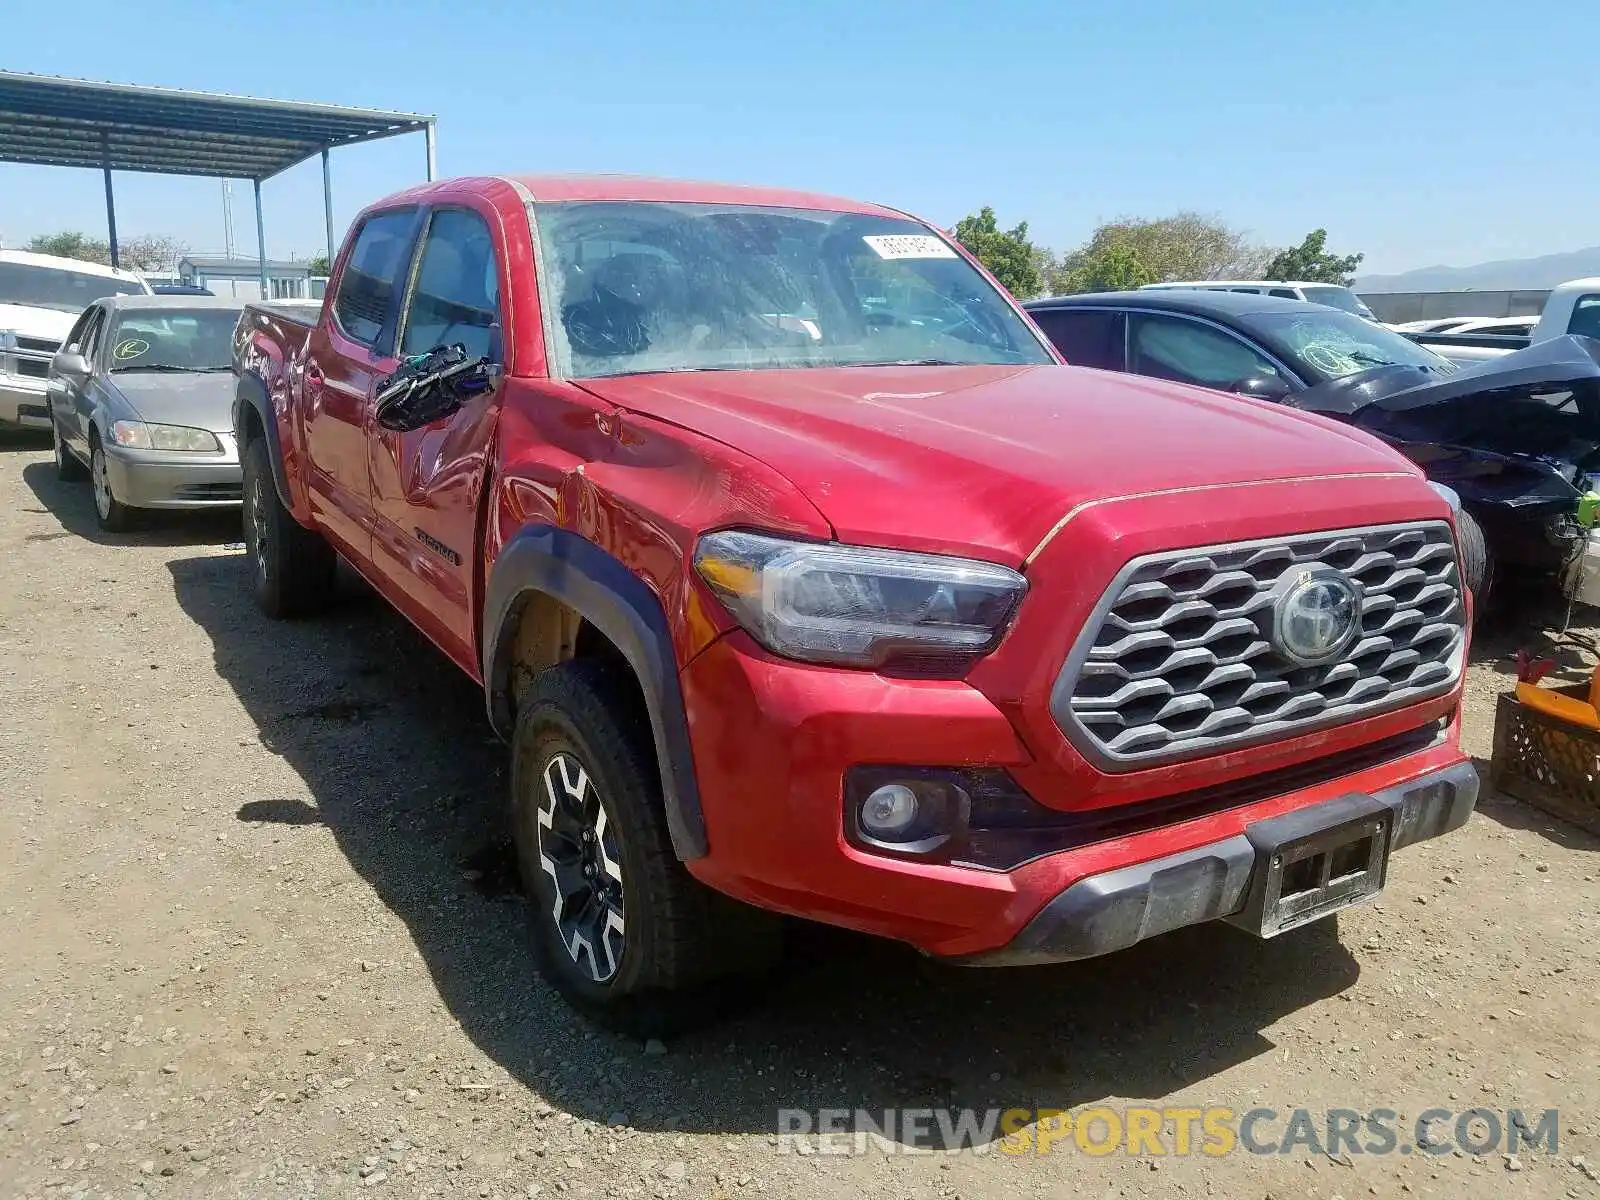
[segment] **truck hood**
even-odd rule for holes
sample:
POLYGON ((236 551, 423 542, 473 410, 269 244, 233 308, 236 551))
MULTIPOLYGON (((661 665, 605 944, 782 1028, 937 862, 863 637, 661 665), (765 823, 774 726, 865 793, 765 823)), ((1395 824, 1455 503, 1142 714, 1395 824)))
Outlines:
POLYGON ((201 428, 216 433, 233 433, 232 405, 236 381, 232 372, 146 373, 134 371, 117 371, 110 375, 111 382, 143 419, 150 422, 201 428))
POLYGON ((53 339, 59 341, 65 338, 80 314, 45 308, 4 303, 0 303, 0 330, 9 330, 24 336, 53 339))
POLYGON ((1023 562, 1063 515, 1085 502, 1157 492, 1311 477, 1416 471, 1415 467, 1374 439, 1335 423, 1269 404, 1134 376, 1060 366, 923 366, 655 374, 583 380, 581 386, 619 408, 694 430, 755 457, 788 477, 825 516, 843 541, 973 553, 1002 561, 1023 562))

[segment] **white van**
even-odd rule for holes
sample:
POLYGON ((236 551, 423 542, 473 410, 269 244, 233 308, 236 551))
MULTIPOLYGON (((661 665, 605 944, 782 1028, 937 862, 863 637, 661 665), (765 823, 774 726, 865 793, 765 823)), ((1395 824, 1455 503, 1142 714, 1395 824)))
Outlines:
POLYGON ((1339 285, 1314 282, 1259 280, 1208 280, 1204 281, 1160 283, 1145 285, 1141 290, 1183 289, 1218 290, 1262 294, 1317 303, 1336 308, 1376 321, 1375 315, 1350 288, 1339 285))

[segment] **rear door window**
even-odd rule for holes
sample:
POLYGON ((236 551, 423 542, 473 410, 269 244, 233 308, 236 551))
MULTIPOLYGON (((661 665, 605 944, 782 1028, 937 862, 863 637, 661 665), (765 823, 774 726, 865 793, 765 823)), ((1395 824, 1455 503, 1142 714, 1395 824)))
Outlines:
POLYGON ((1124 347, 1124 313, 1112 310, 1076 309, 1056 309, 1032 312, 1032 317, 1070 365, 1117 371, 1126 370, 1124 347))
POLYGON ((386 324, 391 318, 403 270, 409 261, 416 218, 415 209, 374 214, 363 224, 343 270, 333 308, 333 315, 342 332, 352 340, 367 346, 375 346, 386 324))

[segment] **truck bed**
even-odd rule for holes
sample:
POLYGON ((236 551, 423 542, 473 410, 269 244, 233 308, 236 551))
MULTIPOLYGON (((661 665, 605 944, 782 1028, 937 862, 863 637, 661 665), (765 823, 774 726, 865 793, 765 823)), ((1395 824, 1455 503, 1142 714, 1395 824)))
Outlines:
POLYGON ((270 383, 281 373, 286 363, 303 350, 311 331, 320 317, 321 301, 259 301, 246 304, 235 331, 234 354, 236 369, 255 372, 270 383))

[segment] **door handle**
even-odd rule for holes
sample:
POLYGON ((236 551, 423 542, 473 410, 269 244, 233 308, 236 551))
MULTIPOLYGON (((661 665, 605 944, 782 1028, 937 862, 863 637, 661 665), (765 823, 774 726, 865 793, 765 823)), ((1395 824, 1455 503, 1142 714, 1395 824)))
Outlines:
POLYGON ((320 368, 313 362, 307 362, 302 371, 302 392, 314 413, 320 411, 323 402, 325 378, 320 368))

